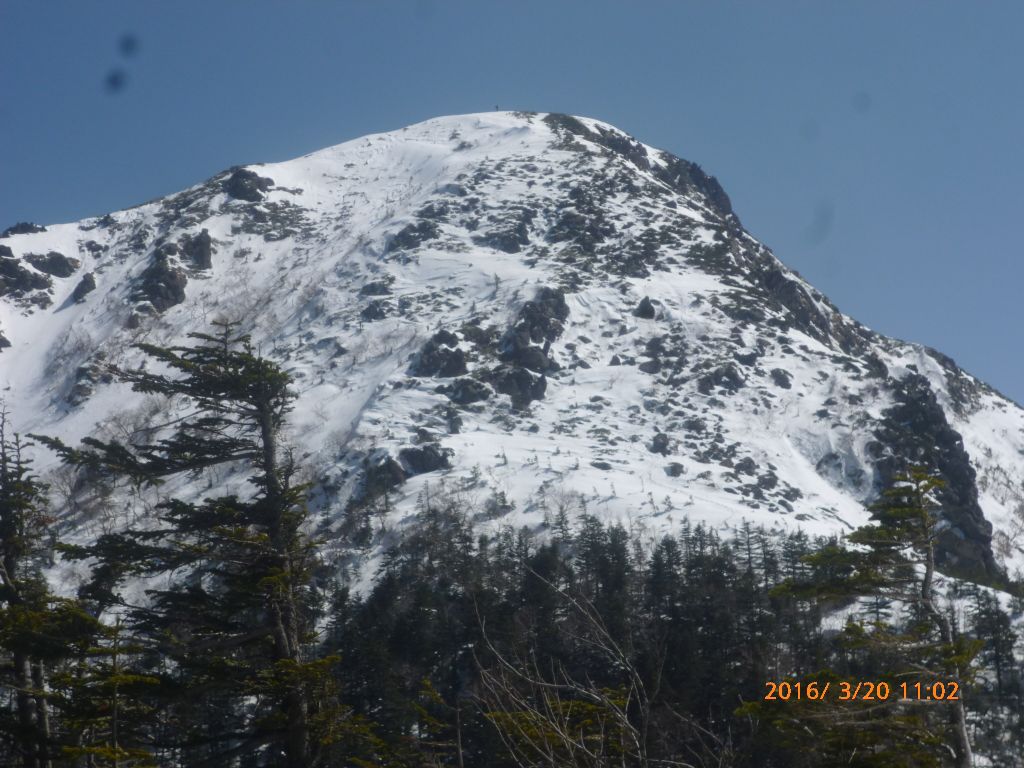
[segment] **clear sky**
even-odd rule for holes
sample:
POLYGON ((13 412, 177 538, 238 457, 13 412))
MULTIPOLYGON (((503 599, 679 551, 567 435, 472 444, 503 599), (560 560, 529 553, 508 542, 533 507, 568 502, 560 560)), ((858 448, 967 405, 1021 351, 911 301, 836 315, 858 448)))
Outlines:
POLYGON ((504 109, 568 112, 607 120, 643 140, 698 163, 720 179, 745 226, 848 313, 881 332, 934 346, 1020 403, 1024 403, 1024 361, 1019 336, 1024 323, 1024 261, 1020 236, 1024 191, 1024 2, 1013 1, 649 0, 167 0, 0 0, 0 227, 22 220, 53 224, 123 208, 187 187, 232 164, 283 160, 370 132, 389 130, 437 115, 504 109))

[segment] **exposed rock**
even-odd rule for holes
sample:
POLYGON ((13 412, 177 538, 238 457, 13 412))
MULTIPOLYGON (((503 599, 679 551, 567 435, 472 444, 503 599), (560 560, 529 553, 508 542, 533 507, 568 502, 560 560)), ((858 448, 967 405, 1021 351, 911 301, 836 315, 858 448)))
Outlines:
POLYGON ((453 333, 447 330, 441 329, 435 333, 432 339, 436 343, 445 345, 449 347, 454 347, 458 345, 459 341, 458 337, 453 333))
POLYGON ((889 486, 896 475, 907 470, 910 465, 922 465, 939 473, 947 484, 936 492, 942 515, 949 524, 938 535, 937 561, 948 573, 989 583, 1002 579, 991 550, 992 526, 984 517, 979 504, 976 474, 959 433, 951 428, 926 377, 912 373, 892 384, 896 404, 884 412, 880 427, 874 433, 879 442, 871 448, 877 459, 875 466, 881 487, 889 486))
POLYGON ((612 465, 605 461, 601 460, 595 460, 590 462, 590 466, 602 470, 612 470, 612 465))
POLYGON ((103 383, 110 383, 114 379, 113 375, 106 366, 102 356, 97 359, 78 367, 75 374, 75 379, 67 398, 68 402, 73 405, 79 405, 86 401, 94 392, 96 385, 103 383))
POLYGON ((984 387, 958 367, 953 359, 942 353, 930 348, 926 348, 926 352, 942 366, 946 380, 946 388, 948 392, 954 409, 958 415, 963 416, 969 415, 977 408, 980 395, 984 387))
POLYGON ((650 162, 646 150, 640 142, 625 134, 614 130, 606 129, 600 126, 596 126, 596 132, 598 137, 594 140, 599 144, 620 155, 642 170, 650 170, 650 162))
POLYGON ((261 205, 245 206, 241 217, 232 225, 231 234, 246 233, 261 236, 267 242, 277 242, 290 237, 300 240, 312 237, 315 230, 307 209, 288 200, 274 201, 264 200, 261 205))
POLYGON ((650 298, 646 296, 640 301, 637 307, 633 310, 632 314, 636 317, 644 319, 654 319, 656 315, 656 310, 654 304, 650 298))
POLYGON ((71 276, 82 264, 78 259, 67 257, 58 252, 51 251, 44 255, 27 253, 23 259, 40 271, 52 276, 63 278, 71 276))
POLYGON ((728 363, 698 378, 698 390, 704 394, 710 394, 714 388, 719 387, 733 393, 746 385, 743 376, 734 364, 728 363))
POLYGON ((874 378, 885 379, 888 377, 888 368, 878 355, 873 352, 869 352, 862 357, 862 361, 866 364, 868 374, 874 378))
POLYGON ((11 342, 5 337, 2 331, 0 331, 0 351, 11 346, 11 342))
POLYGON ((449 449, 443 449, 435 443, 402 449, 399 453, 399 459, 408 476, 413 476, 451 467, 449 457, 454 453, 449 449))
POLYGON ((82 243, 82 246, 92 255, 96 256, 109 250, 109 246, 100 244, 93 240, 89 240, 82 243))
POLYGON ((702 419, 698 417, 691 417, 683 420, 682 427, 689 432, 695 434, 701 434, 705 432, 707 428, 706 422, 702 419))
POLYGON ((663 165, 655 165, 652 170, 656 176, 671 187, 685 194, 689 194, 696 191, 705 198, 712 210, 738 228, 740 224, 732 209, 730 199, 715 177, 707 174, 698 164, 687 161, 665 152, 660 152, 663 165))
POLYGON ((773 381, 775 385, 783 389, 790 389, 792 376, 786 371, 780 368, 773 368, 770 373, 773 381))
POLYGON ((507 395, 511 398, 513 407, 517 409, 523 409, 532 401, 542 399, 546 391, 547 382, 543 375, 537 376, 524 368, 512 366, 502 366, 490 372, 489 377, 492 384, 497 392, 507 395))
POLYGON ((264 192, 274 185, 273 179, 260 176, 253 171, 238 167, 224 183, 224 190, 230 197, 250 202, 258 202, 264 199, 264 192))
POLYGON ((862 327, 848 325, 837 311, 816 291, 817 301, 810 294, 805 286, 793 275, 787 274, 774 258, 767 253, 751 260, 749 273, 750 277, 765 293, 770 302, 786 312, 790 319, 789 323, 817 340, 829 345, 835 341, 843 351, 850 353, 857 352, 863 349, 866 333, 862 327))
POLYGON ((134 301, 148 301, 157 312, 163 312, 185 300, 185 289, 188 279, 184 269, 172 264, 167 256, 157 253, 152 262, 139 276, 132 295, 134 301))
POLYGON ((51 279, 23 266, 19 259, 15 258, 10 248, 0 245, 0 297, 9 295, 21 297, 32 291, 49 289, 52 285, 51 279))
POLYGON ((530 243, 529 236, 529 227, 536 213, 530 208, 522 208, 519 212, 519 216, 504 228, 492 230, 482 235, 472 237, 474 243, 500 250, 506 253, 517 253, 530 243))
POLYGON ((672 462, 665 466, 664 469, 665 473, 670 477, 679 477, 685 472, 685 466, 677 462, 672 462))
POLYGON ((373 281, 362 286, 359 291, 359 295, 364 296, 381 296, 390 295, 392 292, 388 282, 384 281, 373 281))
POLYGON ((30 222, 19 222, 3 230, 0 234, 0 239, 7 238, 12 235, 23 234, 29 234, 47 232, 46 228, 30 222))
MULTIPOLYGON (((595 194, 595 190, 589 190, 580 184, 569 191, 567 203, 560 212, 558 218, 546 233, 546 240, 551 243, 571 243, 575 245, 579 253, 591 257, 595 256, 600 245, 617 233, 613 223, 607 219, 605 209, 595 194)), ((609 268, 618 269, 617 259, 609 262, 609 268)))
POLYGON ((385 451, 378 449, 365 458, 363 476, 360 486, 353 495, 352 503, 360 503, 378 497, 403 484, 406 480, 406 475, 401 465, 385 451))
POLYGON ((563 321, 567 319, 569 312, 562 290, 541 287, 532 301, 526 302, 520 311, 516 323, 504 335, 500 348, 500 358, 504 361, 540 373, 558 369, 549 356, 550 343, 557 339, 563 331, 563 321), (543 342, 543 348, 534 345, 543 342))
POLYGON ((739 474, 745 474, 752 475, 756 473, 757 465, 751 457, 745 457, 734 463, 734 470, 739 474))
POLYGON ((196 269, 206 270, 212 268, 213 242, 208 230, 204 228, 198 235, 185 235, 181 241, 181 249, 184 256, 188 258, 196 269))
POLYGON ((473 379, 468 378, 456 379, 448 391, 448 395, 451 400, 457 404, 462 405, 466 405, 482 401, 489 399, 492 393, 489 387, 482 383, 473 379))
POLYGON ((91 271, 84 274, 72 293, 71 298, 73 302, 80 302, 84 300, 85 296, 96 288, 96 283, 94 275, 91 271))
POLYGON ((434 334, 432 338, 426 342, 417 355, 409 369, 409 375, 421 377, 435 377, 446 378, 460 376, 467 372, 465 353, 456 347, 459 339, 449 332, 442 330, 434 334))
POLYGON ((668 435, 664 433, 657 433, 654 437, 649 447, 650 452, 667 456, 670 451, 670 441, 668 435))
POLYGON ((407 225, 392 237, 388 243, 386 250, 389 253, 402 250, 412 250, 427 241, 436 238, 439 233, 439 227, 431 220, 422 220, 407 225))
POLYGON ((387 317, 389 313, 387 304, 380 300, 373 300, 367 304, 360 313, 361 318, 365 321, 374 321, 383 319, 387 317))

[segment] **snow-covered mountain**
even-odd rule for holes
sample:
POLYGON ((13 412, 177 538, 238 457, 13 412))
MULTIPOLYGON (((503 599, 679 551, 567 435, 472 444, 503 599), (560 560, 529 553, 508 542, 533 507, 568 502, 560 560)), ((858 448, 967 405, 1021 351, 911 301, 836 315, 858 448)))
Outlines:
MULTIPOLYGON (((0 241, 0 389, 18 431, 52 434, 73 443, 90 434, 126 440, 165 417, 166 404, 110 380, 105 364, 140 364, 133 342, 178 343, 216 319, 233 319, 294 376, 299 397, 290 420, 290 441, 317 484, 313 501, 321 530, 350 556, 360 514, 379 514, 364 530, 362 556, 407 524, 421 493, 456 493, 475 506, 480 527, 542 526, 559 514, 587 511, 657 536, 686 517, 732 528, 746 521, 824 533, 851 529, 868 518, 864 506, 905 459, 930 462, 948 479, 943 555, 947 568, 988 581, 1024 566, 1024 411, 934 350, 878 335, 843 314, 742 228, 722 187, 696 165, 650 147, 602 122, 563 115, 497 112, 435 119, 390 133, 367 136, 287 162, 230 169, 191 189, 130 209, 68 225, 12 227, 0 241)), ((52 477, 70 535, 85 539, 140 511, 127 495, 101 514, 84 491, 56 472, 52 477)), ((191 479, 195 494, 236 481, 231 476, 191 479)), ((55 467, 53 456, 39 454, 40 467, 55 467)))

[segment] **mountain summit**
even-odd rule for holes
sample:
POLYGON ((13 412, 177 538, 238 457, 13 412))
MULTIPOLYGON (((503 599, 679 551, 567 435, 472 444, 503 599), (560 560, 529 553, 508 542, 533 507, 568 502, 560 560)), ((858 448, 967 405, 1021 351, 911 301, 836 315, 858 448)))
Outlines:
MULTIPOLYGON (((299 396, 290 421, 293 452, 317 482, 312 499, 324 535, 368 576, 377 546, 404 526, 422 493, 452 493, 472 504, 480 526, 544 527, 560 516, 591 512, 656 536, 687 517, 727 528, 751 523, 838 534, 866 521, 865 506, 907 462, 928 464, 946 478, 940 560, 947 571, 989 583, 1024 566, 1024 411, 934 350, 881 336, 846 316, 744 230, 720 184, 697 165, 651 147, 602 122, 556 114, 496 112, 434 119, 393 132, 361 138, 287 162, 232 168, 188 190, 130 209, 71 224, 11 227, 0 240, 0 388, 19 431, 51 434, 74 444, 89 434, 129 442, 169 421, 161 403, 112 380, 105 366, 142 364, 133 342, 179 343, 217 319, 233 320, 294 377, 299 396)), ((113 506, 54 471, 55 487, 66 499, 65 526, 86 540, 140 512, 136 501, 113 506)), ((214 480, 192 478, 197 496, 214 480)))

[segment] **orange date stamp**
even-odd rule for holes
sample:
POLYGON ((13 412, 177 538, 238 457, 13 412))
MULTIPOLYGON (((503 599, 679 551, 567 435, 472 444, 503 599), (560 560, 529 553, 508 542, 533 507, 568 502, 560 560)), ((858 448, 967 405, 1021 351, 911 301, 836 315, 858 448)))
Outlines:
POLYGON ((766 690, 763 701, 825 701, 831 694, 831 700, 842 702, 878 702, 892 700, 931 701, 959 701, 961 693, 960 684, 955 681, 911 682, 891 683, 883 681, 807 681, 766 681, 766 690))

